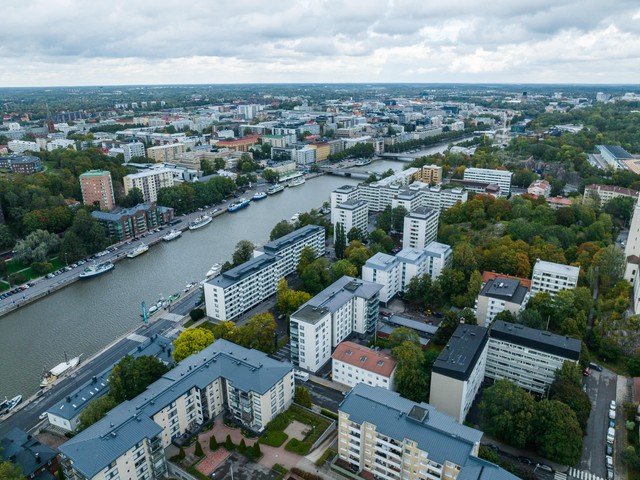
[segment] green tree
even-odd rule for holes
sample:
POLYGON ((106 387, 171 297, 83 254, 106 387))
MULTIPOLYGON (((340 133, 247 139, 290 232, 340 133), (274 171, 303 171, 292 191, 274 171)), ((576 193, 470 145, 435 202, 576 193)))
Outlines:
POLYGON ((393 354, 397 362, 396 375, 396 391, 404 397, 417 402, 426 400, 428 379, 423 369, 424 357, 420 346, 409 340, 407 340, 402 343, 393 349, 393 354))
POLYGON ((178 362, 191 355, 200 351, 209 345, 215 340, 212 332, 204 328, 199 327, 185 330, 173 342, 174 346, 173 356, 174 360, 178 362))
POLYGON ((276 298, 277 299, 276 304, 278 311, 286 315, 289 315, 298 309, 301 305, 310 300, 311 296, 306 292, 292 290, 288 288, 288 284, 285 278, 282 278, 279 282, 277 287, 276 298))
POLYGON ((0 251, 3 251, 13 246, 14 242, 14 239, 10 229, 6 224, 0 224, 0 251))
MULTIPOLYGON (((576 383, 557 375, 550 387, 549 394, 549 399, 559 401, 568 406, 574 412, 580 426, 582 432, 586 433, 587 424, 591 409, 591 402, 587 394, 583 391, 580 382, 576 383)), ((571 365, 577 366, 575 363, 571 365)))
POLYGON ((133 207, 139 204, 144 203, 144 195, 142 191, 135 187, 130 190, 124 198, 121 203, 123 207, 133 207))
POLYGON ((42 230, 36 230, 23 239, 18 242, 15 247, 16 254, 15 258, 26 263, 31 263, 35 261, 40 262, 46 261, 49 254, 57 249, 60 244, 60 240, 55 234, 42 230))
POLYGON ((391 232, 392 226, 392 209, 389 204, 385 209, 377 215, 376 220, 376 224, 377 228, 382 230, 387 233, 391 232))
POLYGON ((274 183, 278 182, 279 178, 279 174, 273 170, 266 168, 262 173, 262 175, 263 179, 267 181, 267 182, 274 183))
POLYGON ((8 460, 0 462, 0 478, 4 480, 26 480, 22 473, 22 469, 19 465, 15 464, 8 460))
POLYGON ((316 258, 316 254, 314 249, 306 245, 300 252, 300 259, 297 268, 297 272, 299 277, 309 265, 314 262, 316 258))
POLYGON ((452 268, 463 272, 466 278, 469 278, 472 273, 478 269, 478 262, 474 248, 467 242, 462 242, 455 246, 452 253, 452 268))
POLYGON ((305 406, 303 407, 311 408, 312 404, 310 393, 308 389, 302 386, 296 386, 295 390, 294 401, 300 405, 305 406))
POLYGON ((199 441, 199 439, 196 439, 195 444, 195 448, 194 452, 197 457, 202 457, 204 456, 204 452, 202 446, 199 441))
POLYGON ((393 229, 397 232, 402 233, 404 228, 404 219, 407 213, 407 211, 403 206, 399 206, 392 209, 392 225, 393 229))
POLYGON ((169 370, 167 366, 157 358, 153 356, 146 356, 134 357, 131 355, 126 355, 113 368, 109 376, 109 395, 118 403, 132 399, 141 393, 152 383, 158 379, 169 370))
POLYGON ((253 452, 252 453, 253 458, 255 459, 259 459, 262 455, 262 454, 260 446, 259 441, 257 441, 253 444, 252 448, 253 452))
POLYGON ((419 337, 415 330, 411 329, 407 327, 397 327, 390 335, 387 344, 388 349, 393 349, 407 341, 412 343, 420 347, 419 337))
POLYGON ((282 220, 275 225, 272 230, 270 234, 270 240, 275 240, 284 236, 294 231, 295 229, 293 224, 285 220, 282 220))
POLYGON ((323 258, 318 258, 307 267, 302 273, 300 277, 302 281, 305 290, 312 295, 315 295, 331 284, 333 280, 327 260, 323 258))
POLYGON ((112 409, 118 405, 118 402, 113 399, 108 393, 91 401, 81 413, 79 419, 78 430, 81 431, 92 425, 101 419, 112 409))
POLYGON ((216 439, 215 435, 211 435, 210 439, 209 440, 209 449, 212 451, 214 451, 218 449, 219 447, 219 445, 216 439))
POLYGON ((234 445, 231 438, 230 434, 228 434, 225 441, 225 449, 228 451, 233 451, 235 446, 234 445))
POLYGON ((352 241, 346 249, 344 253, 347 260, 354 265, 357 269, 359 275, 361 274, 362 268, 366 262, 374 253, 368 248, 362 245, 362 243, 358 241, 352 241))
POLYGON ((365 240, 365 237, 358 227, 354 227, 352 228, 351 228, 347 234, 347 241, 350 242, 355 241, 359 241, 361 242, 365 240))
POLYGON ((274 338, 277 326, 274 318, 271 313, 265 312, 254 315, 247 324, 239 328, 238 335, 240 344, 248 348, 253 348, 268 353, 275 351, 274 338))
POLYGON ((340 223, 336 223, 335 228, 335 232, 336 232, 334 248, 335 248, 335 254, 338 259, 342 259, 344 257, 344 253, 346 246, 346 235, 344 231, 344 226, 340 223))
POLYGON ((534 424, 537 420, 535 413, 535 403, 532 396, 508 380, 498 380, 495 384, 485 390, 480 406, 481 423, 484 431, 489 435, 499 439, 517 448, 523 448, 530 439, 534 424))
POLYGON ((533 437, 539 454, 555 462, 568 465, 576 464, 580 459, 583 446, 583 434, 575 413, 570 407, 559 401, 553 400, 542 400, 535 406, 535 422, 532 422, 533 430, 533 437))
POLYGON ((358 270, 356 266, 348 260, 345 259, 336 261, 331 267, 331 273, 334 280, 341 278, 346 275, 346 276, 357 277, 358 273, 358 270))
POLYGON ((614 245, 610 245, 597 252, 593 260, 593 268, 597 268, 597 270, 600 286, 604 289, 608 289, 614 286, 619 279, 621 279, 624 272, 625 259, 624 252, 614 245))
POLYGON ((232 256, 233 264, 235 266, 241 265, 252 258, 255 245, 251 242, 247 240, 240 240, 237 244, 234 252, 232 256))

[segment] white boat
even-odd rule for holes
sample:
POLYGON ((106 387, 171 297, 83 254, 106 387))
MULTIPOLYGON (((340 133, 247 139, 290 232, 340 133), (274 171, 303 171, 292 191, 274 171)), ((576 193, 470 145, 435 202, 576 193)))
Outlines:
POLYGON ((290 188, 291 187, 298 186, 303 184, 307 182, 306 181, 305 177, 298 177, 294 179, 289 183, 290 188))
POLYGON ((206 279, 213 277, 217 275, 221 272, 222 266, 221 264, 217 263, 215 263, 209 270, 206 274, 206 279))
POLYGON ((130 251, 127 255, 128 258, 134 258, 148 251, 149 250, 149 246, 143 243, 142 243, 134 249, 130 251))
POLYGON ((9 400, 6 396, 4 401, 0 403, 0 415, 3 414, 8 413, 16 407, 22 400, 22 395, 18 395, 9 400))
POLYGON ((106 263, 94 264, 86 268, 79 276, 80 279, 85 279, 92 278, 96 276, 101 275, 110 271, 115 267, 113 263, 109 262, 104 262, 106 263))
POLYGON ((297 222, 299 219, 300 214, 301 216, 301 212, 299 212, 295 214, 291 217, 291 222, 297 222))
POLYGON ((195 230, 203 227, 207 225, 212 221, 212 217, 208 215, 204 215, 200 216, 193 221, 188 225, 189 230, 195 230))
POLYGON ((257 192, 253 195, 252 199, 253 201, 257 201, 262 200, 267 197, 267 194, 264 192, 257 192))
POLYGON ((65 354, 65 361, 57 365, 50 370, 44 372, 40 386, 42 389, 53 383, 57 379, 65 373, 70 370, 76 367, 80 363, 80 359, 82 354, 69 360, 67 358, 66 351, 65 354))
POLYGON ((269 195, 271 195, 280 192, 284 190, 284 186, 280 184, 276 184, 268 188, 267 193, 269 195))
POLYGON ((182 235, 182 230, 172 229, 168 234, 162 237, 164 241, 171 241, 178 238, 182 235))

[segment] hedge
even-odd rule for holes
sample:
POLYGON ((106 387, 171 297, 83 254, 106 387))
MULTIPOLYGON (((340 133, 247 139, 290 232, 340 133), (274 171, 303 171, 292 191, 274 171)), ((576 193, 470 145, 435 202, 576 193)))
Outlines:
POLYGON ((260 441, 262 444, 274 447, 280 447, 288 438, 287 434, 280 430, 267 430, 267 432, 261 437, 260 441))
POLYGON ((336 421, 340 420, 339 419, 339 417, 337 413, 330 411, 326 409, 321 409, 321 414, 327 417, 331 418, 336 421))
POLYGON ((320 476, 300 469, 296 467, 291 468, 291 473, 292 473, 299 476, 305 480, 323 480, 323 477, 320 476))

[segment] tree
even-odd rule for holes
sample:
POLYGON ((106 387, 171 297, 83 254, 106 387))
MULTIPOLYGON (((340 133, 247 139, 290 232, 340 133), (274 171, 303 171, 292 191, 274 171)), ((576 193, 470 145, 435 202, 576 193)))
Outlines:
POLYGON ((253 444, 252 448, 253 452, 253 455, 252 455, 254 459, 259 459, 262 455, 261 449, 260 446, 259 441, 257 441, 253 444))
POLYGON ((234 445, 231 438, 230 434, 228 434, 225 441, 225 448, 227 451, 231 451, 234 449, 234 445))
POLYGON ((397 346, 401 345, 406 341, 410 342, 419 346, 420 345, 419 338, 418 334, 414 330, 407 327, 397 327, 390 335, 387 344, 388 349, 393 349, 397 346))
POLYGON ((56 235, 43 230, 36 230, 23 239, 18 242, 15 247, 16 254, 15 258, 26 263, 31 263, 35 261, 40 262, 46 261, 49 254, 58 248, 60 241, 56 235))
POLYGON ((8 226, 4 224, 0 224, 0 251, 4 251, 14 245, 14 239, 8 226))
POLYGON ((275 240, 284 236, 294 231, 295 229, 293 224, 285 220, 282 220, 275 225, 272 230, 270 234, 270 240, 275 240))
POLYGON ((315 295, 331 284, 333 280, 333 278, 329 270, 329 265, 326 259, 322 258, 318 258, 305 269, 300 276, 304 286, 305 291, 306 291, 312 295, 315 295))
POLYGON ((624 252, 614 245, 609 245, 609 246, 598 251, 593 258, 593 268, 597 268, 598 275, 600 286, 604 289, 609 289, 621 278, 624 272, 625 259, 624 252))
POLYGON ((535 404, 532 396, 508 380, 498 380, 495 384, 485 390, 480 406, 481 423, 484 431, 490 436, 496 437, 517 448, 523 448, 531 436, 534 424, 537 420, 535 414, 535 404))
POLYGON ((335 240, 334 249, 335 247, 335 254, 338 259, 344 258, 344 253, 346 246, 346 235, 344 229, 344 225, 341 223, 336 223, 335 228, 336 235, 335 240))
POLYGON ((78 431, 82 431, 92 425, 101 419, 112 409, 118 405, 118 402, 113 399, 109 394, 103 396, 92 400, 86 408, 82 412, 79 417, 78 431))
POLYGON ((136 187, 135 187, 130 190, 125 197, 121 202, 123 207, 132 207, 139 204, 144 202, 144 195, 142 191, 136 187))
POLYGON ((423 369, 424 357, 420 346, 411 341, 406 340, 392 350, 397 362, 396 375, 396 391, 401 395, 411 400, 418 402, 426 400, 428 379, 426 374, 423 369))
POLYGON ((0 477, 4 480, 26 480, 22 473, 22 469, 20 465, 15 464, 9 460, 0 462, 0 477))
POLYGON ((583 446, 583 434, 575 413, 570 407, 559 401, 553 400, 542 400, 535 406, 535 422, 532 422, 533 430, 533 437, 539 454, 555 462, 567 465, 574 465, 580 460, 583 446))
POLYGON ((462 271, 467 279, 472 273, 478 269, 478 262, 474 248, 467 242, 463 242, 456 245, 453 250, 452 257, 452 268, 455 270, 462 271))
POLYGON ((356 267, 358 271, 358 275, 360 275, 362 268, 366 262, 374 253, 368 248, 362 245, 362 243, 358 241, 352 241, 349 245, 345 250, 344 254, 347 259, 351 263, 356 267))
POLYGON ((397 232, 402 233, 404 228, 404 219, 408 211, 402 206, 398 206, 392 209, 392 225, 393 229, 397 232))
POLYGON ((334 263, 331 267, 331 273, 335 281, 341 278, 346 275, 347 276, 355 277, 359 274, 356 266, 348 260, 342 259, 334 263))
POLYGON ((392 224, 392 209, 389 204, 385 209, 377 215, 376 220, 376 224, 377 228, 382 230, 387 233, 391 232, 392 224))
POLYGON ((272 183, 276 183, 279 179, 279 174, 273 170, 267 168, 262 172, 262 176, 265 181, 272 183))
POLYGON ((359 228, 355 227, 352 227, 347 234, 347 241, 350 242, 354 241, 358 241, 362 242, 366 239, 362 232, 361 232, 359 228))
POLYGON ((268 353, 275 351, 274 338, 277 327, 274 317, 271 313, 265 312, 254 315, 247 324, 240 327, 238 334, 239 338, 239 343, 245 347, 252 348, 268 353))
POLYGON ((211 436, 209 440, 209 449, 212 451, 214 451, 218 449, 219 447, 219 445, 215 436, 216 435, 211 435, 211 436))
POLYGON ((126 355, 113 368, 109 376, 109 395, 118 403, 132 399, 141 393, 152 383, 158 379, 169 370, 167 366, 155 356, 146 356, 134 357, 131 355, 126 355))
POLYGON ((240 240, 237 244, 234 252, 232 256, 233 264, 235 266, 241 265, 252 258, 255 245, 251 242, 247 240, 240 240))
POLYGON ((298 309, 304 303, 311 299, 311 297, 307 292, 301 291, 291 290, 288 288, 288 284, 285 278, 282 278, 278 283, 276 296, 277 300, 277 310, 286 315, 289 315, 298 309))
POLYGON ((503 321, 509 323, 517 323, 517 319, 516 317, 511 311, 507 310, 504 310, 500 312, 494 317, 494 322, 499 321, 503 321))
POLYGON ((303 407, 311 408, 312 404, 310 393, 308 389, 302 386, 296 386, 295 390, 294 401, 300 405, 305 406, 303 407))
POLYGON ((195 444, 195 448, 194 452, 197 457, 202 457, 204 456, 204 452, 202 446, 199 441, 199 439, 196 439, 195 444))
MULTIPOLYGON (((580 381, 577 383, 568 379, 558 375, 559 370, 556 370, 556 377, 550 387, 549 394, 549 399, 559 401, 568 406, 574 412, 583 433, 586 433, 587 424, 591 410, 591 402, 587 394, 582 389, 580 381)), ((581 374, 577 364, 570 364, 577 368, 579 376, 581 374)), ((566 366, 569 362, 565 362, 566 366)))
POLYGON ((173 343, 174 347, 173 356, 174 360, 178 362, 191 355, 200 351, 212 343, 213 343, 214 339, 213 333, 205 328, 200 327, 185 330, 180 335, 173 343))

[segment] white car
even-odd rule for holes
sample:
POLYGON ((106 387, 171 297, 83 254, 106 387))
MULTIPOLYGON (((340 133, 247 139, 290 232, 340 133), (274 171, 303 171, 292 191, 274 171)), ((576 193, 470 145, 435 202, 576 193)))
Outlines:
POLYGON ((616 402, 615 400, 611 400, 610 405, 610 410, 614 410, 615 412, 616 408, 616 402))
POLYGON ((43 412, 39 417, 40 420, 43 420, 48 417, 47 412, 43 412))
POLYGON ((615 410, 611 409, 609 411, 609 419, 615 420, 616 414, 615 410))

